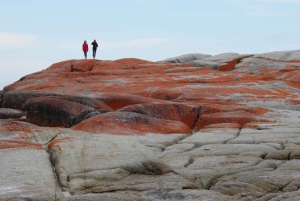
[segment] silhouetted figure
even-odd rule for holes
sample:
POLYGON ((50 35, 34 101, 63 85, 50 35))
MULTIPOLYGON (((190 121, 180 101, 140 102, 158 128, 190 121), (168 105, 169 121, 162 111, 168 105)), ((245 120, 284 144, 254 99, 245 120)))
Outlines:
POLYGON ((85 40, 82 47, 84 53, 85 59, 87 59, 88 45, 86 41, 87 40, 85 40))
POLYGON ((95 59, 97 49, 98 45, 95 39, 91 44, 92 46, 93 44, 93 58, 95 59))

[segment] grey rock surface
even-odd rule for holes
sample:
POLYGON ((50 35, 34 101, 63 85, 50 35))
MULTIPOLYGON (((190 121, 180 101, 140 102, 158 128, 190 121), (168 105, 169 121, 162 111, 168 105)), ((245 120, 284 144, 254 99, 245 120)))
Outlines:
POLYGON ((19 118, 25 115, 25 113, 23 111, 14 109, 6 108, 0 108, 0 119, 6 119, 13 118, 11 119, 18 118, 19 118))
POLYGON ((195 60, 201 60, 209 57, 212 55, 197 53, 193 53, 191 54, 186 54, 179 56, 162 60, 163 62, 180 63, 184 63, 189 62, 195 60))
POLYGON ((0 200, 22 200, 45 201, 51 201, 62 200, 64 197, 58 185, 49 159, 49 155, 43 150, 31 150, 15 148, 13 149, 0 149, 0 157, 1 161, 0 166, 1 171, 0 174, 0 200))
POLYGON ((102 200, 109 201, 119 201, 121 197, 123 201, 133 201, 131 200, 140 201, 179 201, 183 200, 188 201, 229 201, 233 200, 232 197, 224 195, 220 193, 212 191, 204 190, 189 190, 191 189, 183 190, 161 189, 159 190, 153 190, 146 192, 136 192, 128 191, 117 193, 105 193, 97 195, 80 195, 67 198, 65 201, 79 201, 83 200, 88 201, 102 200))
POLYGON ((205 61, 214 62, 218 62, 222 63, 231 61, 235 59, 251 56, 251 55, 242 54, 234 53, 224 53, 216 55, 206 58, 202 59, 205 61))
POLYGON ((215 61, 198 60, 197 60, 192 60, 194 61, 190 61, 188 62, 192 64, 196 67, 206 67, 216 70, 218 70, 219 66, 219 63, 215 61))
POLYGON ((93 135, 83 134, 82 136, 74 138, 73 140, 63 141, 56 144, 52 147, 50 152, 57 171, 59 181, 63 189, 71 191, 74 194, 92 192, 105 192, 121 190, 143 190, 156 189, 158 184, 161 188, 171 188, 180 189, 186 187, 194 187, 193 183, 174 173, 170 167, 159 158, 160 150, 143 145, 137 141, 120 136, 102 135, 93 135))
POLYGON ((255 56, 253 57, 260 58, 264 58, 279 61, 294 61, 292 60, 300 61, 300 50, 295 50, 291 51, 279 51, 266 53, 253 55, 255 56))

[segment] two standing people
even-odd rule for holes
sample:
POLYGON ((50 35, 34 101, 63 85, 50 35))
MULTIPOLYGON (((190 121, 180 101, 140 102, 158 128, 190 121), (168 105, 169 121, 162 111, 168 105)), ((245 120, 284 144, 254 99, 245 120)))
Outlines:
MULTIPOLYGON (((84 53, 85 59, 87 59, 88 45, 86 41, 87 40, 85 40, 82 46, 83 51, 84 53)), ((98 45, 95 39, 91 44, 93 47, 93 56, 94 60, 96 56, 96 53, 98 45)))

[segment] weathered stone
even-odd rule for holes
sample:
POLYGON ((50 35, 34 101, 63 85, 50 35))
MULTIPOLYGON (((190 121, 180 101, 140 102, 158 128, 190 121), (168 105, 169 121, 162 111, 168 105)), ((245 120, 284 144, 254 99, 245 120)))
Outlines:
MULTIPOLYGON (((226 123, 237 123, 242 127, 246 124, 250 122, 254 122, 259 121, 259 117, 258 119, 255 114, 249 112, 243 111, 237 111, 233 112, 224 112, 208 114, 202 115, 201 118, 199 118, 195 126, 195 130, 198 130, 205 127, 206 126, 211 124, 226 123)), ((260 121, 265 121, 263 120, 262 120, 260 121)))
POLYGON ((22 200, 45 201, 55 201, 60 200, 64 197, 56 184, 54 173, 49 158, 48 154, 43 150, 37 150, 18 148, 12 149, 0 149, 0 156, 1 160, 0 167, 1 171, 0 176, 0 200, 22 200))
POLYGON ((211 55, 196 53, 192 53, 194 54, 187 54, 171 58, 163 60, 161 60, 165 62, 178 63, 183 63, 190 62, 190 61, 203 59, 211 57, 211 55))
POLYGON ((167 134, 169 135, 161 134, 148 134, 144 135, 134 135, 128 136, 126 137, 132 139, 136 140, 142 144, 147 146, 150 147, 156 147, 163 150, 173 145, 178 143, 188 135, 184 134, 167 134))
POLYGON ((252 124, 246 125, 241 131, 238 137, 229 141, 228 143, 235 144, 251 144, 270 143, 274 143, 283 144, 291 142, 295 143, 300 141, 300 133, 298 132, 299 128, 299 125, 295 124, 286 124, 286 125, 282 123, 271 123, 265 124, 257 123, 253 127, 252 124))
MULTIPOLYGON (((245 173, 239 173, 226 177, 221 177, 216 184, 212 189, 229 195, 234 195, 242 193, 240 192, 254 193, 254 196, 258 192, 265 194, 268 192, 275 192, 280 190, 286 187, 291 183, 298 181, 299 176, 296 172, 289 169, 277 169, 273 171, 268 170, 264 170, 254 173, 247 172, 245 173), (250 185, 256 187, 251 190, 247 188, 245 190, 245 185, 248 186, 250 185), (244 185, 238 185, 242 182, 244 185)), ((261 197, 261 195, 258 196, 261 197)))
POLYGON ((281 51, 266 53, 254 55, 254 57, 261 58, 269 59, 271 60, 286 61, 300 61, 300 50, 296 50, 294 51, 281 51))
POLYGON ((100 200, 119 201, 119 200, 126 201, 133 201, 131 200, 140 201, 182 201, 180 200, 190 201, 234 201, 234 198, 217 192, 205 190, 194 190, 188 189, 182 190, 162 189, 154 190, 142 192, 129 191, 113 193, 103 193, 95 195, 96 194, 84 195, 80 195, 69 197, 64 201, 83 201, 81 200, 88 201, 100 200))
POLYGON ((179 143, 184 143, 193 144, 196 146, 194 147, 199 147, 203 145, 212 144, 224 144, 228 142, 228 141, 237 137, 240 131, 239 129, 228 129, 224 128, 226 129, 221 129, 219 130, 215 129, 215 130, 208 132, 210 131, 205 132, 205 131, 202 132, 201 130, 186 138, 179 143))
MULTIPOLYGON (((227 53, 213 56, 200 54, 182 55, 178 60, 171 58, 169 62, 153 62, 131 58, 112 61, 90 60, 69 60, 54 64, 47 69, 23 77, 17 82, 5 87, 2 92, 1 107, 22 110, 24 103, 35 99, 48 110, 55 105, 67 114, 54 119, 61 125, 77 118, 80 123, 70 128, 41 127, 27 122, 25 118, 0 120, 0 152, 5 152, 10 158, 9 164, 19 157, 23 159, 15 163, 27 170, 38 172, 39 167, 48 172, 52 167, 45 150, 51 155, 51 161, 59 182, 65 195, 72 194, 66 200, 234 200, 258 200, 262 201, 277 200, 298 200, 299 176, 300 138, 299 134, 300 112, 300 56, 298 50, 254 55, 243 55, 235 53, 227 53), (42 164, 47 164, 51 165, 46 169, 42 164), (27 157, 29 152, 34 154, 27 157)), ((39 195, 45 195, 49 201, 53 192, 57 192, 57 201, 61 193, 51 185, 39 183, 44 173, 39 174, 30 172, 26 176, 34 175, 37 182, 33 186, 36 190, 24 188, 20 194, 6 194, 3 200, 19 200, 23 199, 44 200, 39 195), (31 197, 24 197, 31 193, 31 197)), ((20 184, 29 179, 24 175, 3 163, 3 175, 10 171, 20 179, 20 184)), ((27 120, 34 116, 37 122, 41 121, 38 113, 34 114, 29 112, 27 120)), ((3 184, 13 177, 4 177, 3 184)))
POLYGON ((180 121, 184 123, 190 127, 192 129, 194 126, 199 116, 199 113, 200 107, 196 106, 192 106, 181 104, 139 104, 137 105, 133 105, 125 107, 119 110, 120 111, 124 111, 133 112, 146 115, 154 118, 161 119, 180 121))
POLYGON ((55 144, 51 144, 51 155, 57 171, 59 181, 64 189, 69 189, 73 193, 103 192, 121 190, 144 190, 155 189, 159 186, 165 188, 181 189, 182 187, 189 188, 193 188, 196 186, 191 182, 178 175, 171 173, 172 169, 157 157, 157 151, 141 144, 134 140, 131 140, 121 136, 101 135, 84 135, 74 139, 59 141, 55 144))
POLYGON ((190 61, 188 62, 192 64, 196 67, 206 67, 210 68, 214 70, 218 70, 219 68, 219 63, 217 62, 212 61, 196 60, 192 60, 194 61, 190 61))
POLYGON ((70 127, 82 121, 87 115, 95 110, 94 108, 83 105, 73 102, 56 98, 46 97, 39 97, 37 98, 33 98, 28 100, 25 104, 24 108, 27 112, 27 121, 35 124, 41 126, 53 126, 51 127, 59 126, 70 127))
POLYGON ((42 149, 42 147, 46 146, 49 142, 59 135, 63 133, 63 130, 59 128, 55 128, 51 127, 52 128, 42 127, 36 126, 36 125, 21 121, 6 119, 8 120, 0 120, 0 140, 3 142, 2 147, 4 144, 9 145, 10 143, 10 147, 25 147, 25 145, 28 147, 34 147, 37 149, 42 149))
POLYGON ((16 118, 19 118, 25 115, 26 114, 22 111, 13 109, 5 108, 0 108, 0 119, 16 118))
POLYGON ((252 55, 241 55, 237 53, 225 53, 221 54, 205 58, 198 60, 193 60, 188 62, 194 64, 194 66, 203 67, 207 67, 211 68, 215 70, 224 71, 229 71, 234 70, 236 63, 237 65, 240 61, 241 60, 246 57, 250 57, 252 55))
POLYGON ((190 143, 180 143, 183 141, 181 141, 177 144, 175 144, 171 146, 169 146, 164 150, 164 154, 174 154, 183 153, 187 151, 189 151, 195 148, 195 145, 192 143, 188 144, 190 143))
POLYGON ((265 159, 283 160, 288 160, 289 158, 290 152, 285 150, 278 150, 276 151, 275 151, 267 153, 267 156, 266 154, 265 159))
POLYGON ((244 155, 253 156, 252 152, 253 153, 258 153, 254 155, 257 155, 264 156, 268 153, 272 151, 276 151, 276 149, 270 146, 261 144, 255 145, 257 144, 212 144, 208 145, 205 145, 188 152, 183 153, 182 155, 189 155, 194 157, 215 156, 239 155, 244 155))
POLYGON ((72 127, 73 130, 77 130, 82 131, 93 133, 103 133, 119 135, 144 135, 148 133, 159 133, 164 134, 175 133, 190 134, 191 132, 190 128, 182 122, 169 120, 157 119, 150 117, 149 116, 131 112, 110 112, 93 117, 82 122, 72 127))

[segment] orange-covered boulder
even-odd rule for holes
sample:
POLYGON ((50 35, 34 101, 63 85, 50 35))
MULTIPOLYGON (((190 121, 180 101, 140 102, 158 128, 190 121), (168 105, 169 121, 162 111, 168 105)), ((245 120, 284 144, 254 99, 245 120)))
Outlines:
POLYGON ((171 103, 167 104, 168 103, 162 104, 157 104, 153 103, 155 104, 141 104, 131 105, 123 108, 118 111, 124 111, 133 112, 146 115, 157 119, 163 119, 176 121, 180 121, 184 123, 190 127, 192 129, 194 126, 199 116, 199 112, 200 108, 199 106, 194 106, 182 104, 171 103))
POLYGON ((104 133, 118 135, 144 135, 148 133, 156 133, 165 134, 176 133, 191 134, 191 129, 187 125, 179 121, 166 120, 153 118, 149 116, 132 112, 127 112, 111 112, 92 117, 72 127, 73 130, 76 130, 99 134, 104 133))
POLYGON ((28 100, 25 104, 24 108, 27 112, 27 122, 29 122, 40 126, 57 127, 61 126, 66 127, 70 127, 83 120, 87 115, 95 110, 94 108, 90 107, 77 103, 66 100, 58 99, 60 98, 46 97, 39 97, 37 98, 33 98, 28 100))
POLYGON ((250 112, 244 111, 234 111, 232 112, 220 112, 202 115, 198 120, 195 126, 196 131, 208 126, 212 124, 232 123, 239 124, 241 128, 242 127, 246 124, 250 122, 263 122, 272 121, 271 119, 263 118, 262 118, 255 114, 250 112))

